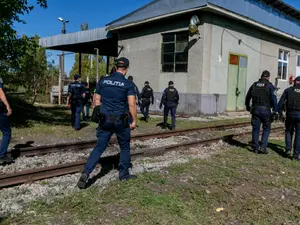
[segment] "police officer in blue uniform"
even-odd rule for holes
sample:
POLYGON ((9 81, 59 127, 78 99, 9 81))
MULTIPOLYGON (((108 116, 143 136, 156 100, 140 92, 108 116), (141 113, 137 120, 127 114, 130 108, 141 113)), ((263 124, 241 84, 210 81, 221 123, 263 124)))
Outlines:
POLYGON ((128 76, 128 80, 132 82, 134 86, 136 94, 136 100, 138 101, 138 105, 140 105, 140 93, 138 88, 134 82, 133 81, 133 77, 132 76, 128 76))
POLYGON ((273 108, 273 115, 278 116, 278 108, 276 95, 274 94, 275 88, 271 82, 269 81, 270 77, 270 72, 266 70, 262 74, 260 79, 251 86, 246 96, 245 104, 247 111, 251 111, 252 116, 251 123, 253 128, 252 131, 252 137, 253 151, 257 154, 259 153, 259 149, 264 154, 268 154, 267 149, 268 139, 271 129, 271 119, 272 115, 271 112, 271 108, 273 108), (263 123, 262 144, 260 149, 259 143, 259 136, 261 123, 263 123), (250 106, 250 102, 252 98, 252 109, 250 106))
POLYGON ((294 150, 293 155, 293 160, 295 160, 299 161, 300 147, 300 77, 297 77, 294 81, 294 86, 287 88, 284 92, 279 102, 279 113, 280 117, 284 122, 283 111, 284 104, 286 104, 286 110, 287 108, 285 126, 285 131, 286 155, 289 156, 291 155, 292 145, 292 139, 294 131, 295 130, 294 150))
POLYGON ((148 121, 148 117, 150 104, 154 105, 154 99, 153 90, 150 86, 148 81, 145 81, 144 86, 140 95, 141 103, 141 105, 140 109, 144 117, 144 119, 147 123, 148 121))
POLYGON ((11 139, 11 132, 10 121, 9 117, 12 113, 12 111, 8 102, 6 98, 6 96, 3 90, 3 81, 1 77, 0 79, 0 125, 0 129, 2 133, 2 140, 0 148, 0 164, 11 163, 13 162, 13 158, 12 158, 6 154, 8 149, 9 144, 11 139))
POLYGON ((70 84, 69 83, 68 91, 67 106, 71 108, 71 111, 72 115, 71 116, 72 128, 73 126, 75 130, 80 130, 80 114, 82 110, 82 105, 83 97, 85 97, 84 90, 84 85, 81 83, 80 82, 79 77, 80 79, 80 75, 75 75, 74 78, 74 82, 70 84))
POLYGON ((163 104, 164 106, 164 115, 163 128, 166 128, 167 124, 168 114, 170 110, 172 121, 171 129, 174 130, 175 128, 175 122, 176 110, 179 103, 179 95, 177 90, 174 86, 174 85, 173 81, 169 81, 169 85, 168 88, 165 89, 162 96, 160 104, 160 108, 161 110, 163 104))
POLYGON ((129 168, 131 167, 130 152, 130 130, 136 128, 136 95, 135 88, 132 82, 125 78, 128 71, 129 61, 127 58, 122 57, 116 61, 116 72, 109 76, 102 79, 97 86, 95 97, 95 102, 96 106, 101 104, 99 116, 101 117, 97 131, 97 138, 98 138, 96 146, 90 155, 85 165, 84 170, 78 182, 77 186, 82 189, 86 187, 86 182, 88 181, 89 175, 95 168, 102 154, 105 150, 112 135, 115 133, 118 139, 119 145, 121 150, 120 154, 119 175, 119 180, 126 180, 136 178, 136 176, 129 174, 129 168), (132 124, 128 122, 130 112, 132 119, 132 124))
POLYGON ((83 118, 84 120, 88 120, 89 122, 90 118, 90 114, 89 111, 90 113, 91 102, 92 96, 91 91, 87 82, 86 84, 85 82, 84 87, 85 85, 84 92, 85 96, 83 97, 82 108, 82 112, 83 118), (86 108, 86 113, 85 111, 86 108))

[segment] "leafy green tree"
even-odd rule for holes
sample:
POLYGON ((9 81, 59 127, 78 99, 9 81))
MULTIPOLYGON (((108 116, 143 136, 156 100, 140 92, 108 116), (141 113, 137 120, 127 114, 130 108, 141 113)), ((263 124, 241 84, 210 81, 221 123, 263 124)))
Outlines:
MULTIPOLYGON (((38 46, 39 37, 36 36, 27 43, 27 47, 25 52, 19 60, 19 68, 16 72, 13 82, 18 84, 26 88, 29 92, 33 94, 33 104, 39 92, 44 92, 49 78, 48 76, 47 67, 48 69, 46 56, 44 48, 38 46)), ((21 38, 28 39, 28 37, 24 36, 21 38)))
MULTIPOLYGON (((0 3, 0 47, 0 76, 6 75, 8 71, 10 71, 15 68, 18 68, 20 59, 24 53, 27 49, 27 44, 30 44, 30 39, 23 37, 25 38, 18 37, 16 30, 14 28, 14 23, 24 23, 26 22, 20 19, 20 15, 24 15, 29 13, 33 10, 34 6, 30 5, 27 0, 1 0, 0 3)), ((37 0, 37 4, 44 8, 47 8, 47 0, 37 0)))

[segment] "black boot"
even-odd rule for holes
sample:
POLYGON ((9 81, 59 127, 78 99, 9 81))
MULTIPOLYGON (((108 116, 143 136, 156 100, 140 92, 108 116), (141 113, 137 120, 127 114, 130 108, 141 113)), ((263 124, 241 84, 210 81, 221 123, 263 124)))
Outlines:
POLYGON ((129 169, 122 166, 120 166, 119 171, 119 180, 122 181, 126 181, 131 179, 135 179, 138 178, 134 175, 132 175, 129 173, 129 169))
POLYGON ((266 148, 262 148, 261 151, 262 154, 268 154, 268 152, 266 148))
POLYGON ((300 161, 299 155, 294 155, 292 160, 295 161, 300 161))
POLYGON ((289 149, 288 149, 285 151, 285 155, 288 156, 292 155, 291 154, 291 150, 289 149))
POLYGON ((77 186, 81 189, 85 189, 86 188, 86 184, 89 176, 87 175, 89 174, 83 173, 82 173, 80 178, 77 184, 77 186))
POLYGON ((134 175, 129 174, 125 176, 119 178, 121 182, 122 181, 126 181, 132 179, 136 179, 137 177, 138 176, 134 175))
POLYGON ((13 158, 7 155, 4 155, 4 156, 0 158, 0 165, 3 164, 8 164, 13 163, 14 159, 13 161, 13 158))

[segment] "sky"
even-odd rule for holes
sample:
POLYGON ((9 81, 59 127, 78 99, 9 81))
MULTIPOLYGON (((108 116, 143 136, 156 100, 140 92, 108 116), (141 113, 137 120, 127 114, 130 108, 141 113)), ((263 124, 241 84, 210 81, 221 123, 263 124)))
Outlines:
MULTIPOLYGON (((29 36, 33 36, 36 34, 41 37, 45 37, 60 34, 62 28, 62 24, 58 19, 58 17, 62 17, 63 19, 71 21, 66 26, 66 30, 68 33, 75 32, 80 30, 80 24, 87 22, 90 29, 99 27, 103 27, 108 23, 123 16, 148 3, 152 0, 87 0, 48 0, 48 9, 43 9, 36 5, 36 0, 29 0, 29 4, 30 4, 35 6, 34 10, 27 15, 20 17, 27 22, 24 24, 15 24, 16 29, 20 35, 25 34, 29 36)), ((65 56, 65 72, 68 74, 72 67, 74 60, 74 54, 65 56)), ((56 65, 58 62, 58 55, 61 52, 55 51, 47 51, 47 54, 49 61, 55 60, 56 65)), ((285 2, 300 10, 300 0, 285 0, 285 2)), ((231 0, 236 1, 238 0, 231 0)))

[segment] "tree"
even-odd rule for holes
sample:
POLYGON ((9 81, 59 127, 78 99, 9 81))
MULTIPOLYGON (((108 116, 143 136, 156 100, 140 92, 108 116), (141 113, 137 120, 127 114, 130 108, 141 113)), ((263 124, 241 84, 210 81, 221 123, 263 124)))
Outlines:
MULTIPOLYGON (((91 82, 95 82, 96 80, 96 63, 97 61, 96 56, 91 55, 87 54, 82 54, 81 59, 81 76, 82 80, 86 80, 88 76, 91 82), (91 70, 91 60, 93 66, 91 70)), ((70 72, 70 77, 72 77, 76 74, 79 74, 79 53, 75 53, 75 61, 72 68, 70 72)), ((102 56, 99 56, 98 60, 99 64, 99 76, 102 76, 106 74, 106 64, 102 56)), ((88 24, 89 23, 85 22, 79 26, 81 31, 88 30, 88 24)))
MULTIPOLYGON (((47 61, 45 52, 44 48, 38 46, 39 37, 37 35, 28 42, 26 50, 24 54, 19 61, 19 68, 15 74, 14 82, 19 84, 26 88, 29 92, 33 94, 33 103, 34 103, 38 93, 44 91, 45 86, 47 86, 48 79, 47 74, 47 61)), ((24 35, 22 38, 29 39, 24 35)))
MULTIPOLYGON (((26 49, 27 44, 30 44, 30 40, 27 38, 22 38, 17 36, 17 32, 14 28, 14 23, 24 23, 26 22, 20 19, 20 15, 28 14, 33 10, 34 6, 28 4, 28 0, 1 0, 0 3, 0 56, 0 76, 3 76, 8 71, 18 67, 19 61, 26 49)), ((37 4, 44 8, 47 8, 47 0, 37 0, 37 4)))

